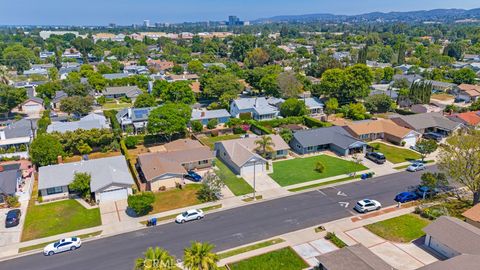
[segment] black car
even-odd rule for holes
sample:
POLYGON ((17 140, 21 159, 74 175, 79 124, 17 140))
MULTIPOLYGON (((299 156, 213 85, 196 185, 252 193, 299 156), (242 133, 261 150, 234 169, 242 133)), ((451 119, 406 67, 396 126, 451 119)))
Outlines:
POLYGON ((428 133, 423 134, 423 138, 426 139, 434 140, 438 142, 440 142, 443 138, 444 137, 440 134, 432 132, 428 132, 428 133))
POLYGON ((374 162, 378 164, 382 164, 385 163, 386 159, 384 155, 382 153, 376 152, 369 152, 364 156, 368 159, 369 159, 374 162))
POLYGON ((19 223, 21 215, 21 210, 19 209, 12 209, 14 210, 10 210, 6 215, 5 227, 7 228, 17 226, 19 223))

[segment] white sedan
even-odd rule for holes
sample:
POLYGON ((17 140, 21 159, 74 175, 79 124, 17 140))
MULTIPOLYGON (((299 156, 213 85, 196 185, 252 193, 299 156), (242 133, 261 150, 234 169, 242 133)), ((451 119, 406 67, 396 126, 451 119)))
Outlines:
POLYGON ((184 223, 188 221, 197 220, 204 218, 204 214, 202 210, 198 209, 190 209, 192 210, 188 210, 180 214, 176 217, 176 222, 179 223, 184 223))
POLYGON ((354 208, 357 211, 361 213, 364 213, 376 210, 378 210, 382 207, 380 203, 378 201, 369 199, 363 199, 365 200, 358 201, 354 208))
POLYGON ((412 164, 408 167, 407 166, 407 171, 414 172, 422 170, 425 170, 426 168, 424 164, 420 162, 416 162, 412 164))
POLYGON ((43 253, 48 256, 54 255, 54 254, 63 252, 68 251, 72 251, 77 249, 80 248, 82 243, 80 238, 76 237, 71 237, 73 238, 66 238, 50 244, 45 247, 43 253))

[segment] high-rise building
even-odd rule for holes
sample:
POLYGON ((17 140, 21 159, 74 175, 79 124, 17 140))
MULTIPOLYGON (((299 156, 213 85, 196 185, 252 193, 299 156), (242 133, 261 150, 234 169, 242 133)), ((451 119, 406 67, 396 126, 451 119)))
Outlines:
POLYGON ((244 24, 242 20, 241 22, 240 19, 236 16, 232 15, 228 17, 228 25, 231 26, 240 26, 244 24))
POLYGON ((145 27, 150 27, 150 20, 144 20, 143 25, 145 27))

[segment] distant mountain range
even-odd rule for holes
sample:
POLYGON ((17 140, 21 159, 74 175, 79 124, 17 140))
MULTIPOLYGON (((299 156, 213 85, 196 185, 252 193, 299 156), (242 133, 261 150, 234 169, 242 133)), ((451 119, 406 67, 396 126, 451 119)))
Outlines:
POLYGON ((428 21, 435 22, 449 22, 461 20, 475 19, 480 20, 480 8, 468 10, 462 9, 442 9, 426 10, 402 12, 387 12, 389 13, 377 12, 368 13, 357 15, 338 15, 325 13, 321 14, 289 15, 276 16, 268 18, 263 18, 252 21, 252 23, 267 23, 290 22, 299 22, 301 23, 318 21, 325 22, 356 22, 363 21, 367 22, 376 21, 382 21, 417 22, 424 22, 428 21))

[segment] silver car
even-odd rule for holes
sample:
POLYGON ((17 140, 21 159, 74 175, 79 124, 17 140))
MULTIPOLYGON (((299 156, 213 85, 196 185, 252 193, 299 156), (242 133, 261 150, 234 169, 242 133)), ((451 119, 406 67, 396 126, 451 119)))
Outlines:
POLYGON ((407 171, 414 172, 422 170, 425 170, 426 168, 424 164, 420 162, 416 162, 412 164, 408 167, 407 166, 407 171))

